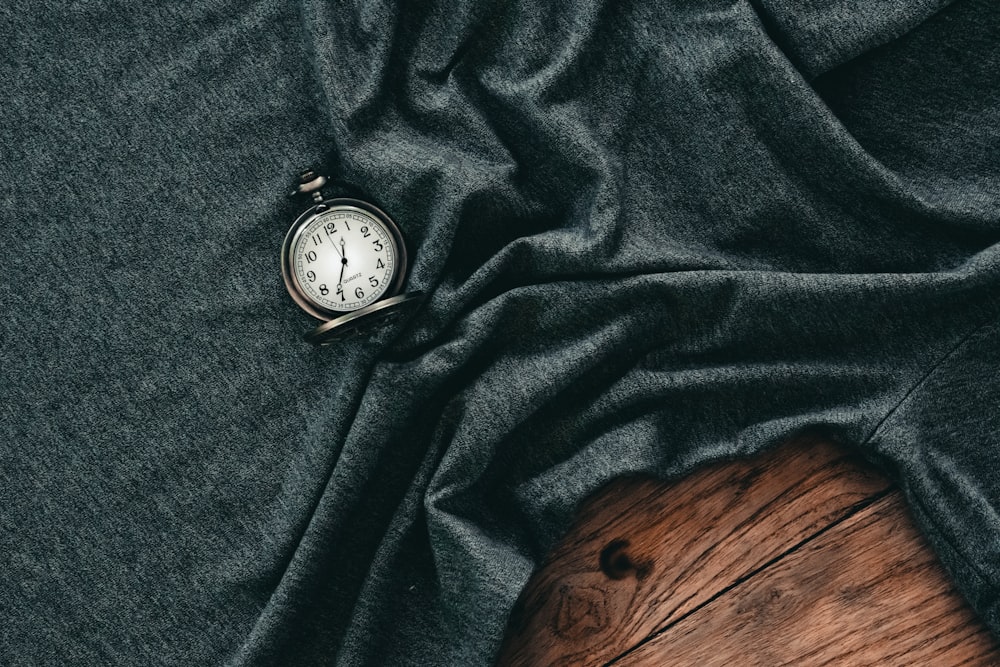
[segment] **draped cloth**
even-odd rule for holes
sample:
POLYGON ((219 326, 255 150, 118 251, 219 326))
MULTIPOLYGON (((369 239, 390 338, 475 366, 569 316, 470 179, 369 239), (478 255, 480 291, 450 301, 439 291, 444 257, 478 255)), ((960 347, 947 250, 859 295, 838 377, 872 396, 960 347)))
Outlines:
POLYGON ((748 456, 808 430, 856 447, 900 485, 924 533, 983 622, 1000 632, 1000 5, 990 0, 727 0, 638 2, 203 0, 172 4, 58 0, 40 5, 14 0, 0 7, 0 567, 0 653, 9 665, 490 665, 514 601, 583 498, 612 478, 637 471, 677 479, 706 462, 748 456), (314 323, 283 291, 277 249, 299 207, 285 197, 292 177, 307 165, 362 186, 402 227, 412 260, 406 288, 428 294, 419 311, 369 336, 314 350, 299 339, 314 323))

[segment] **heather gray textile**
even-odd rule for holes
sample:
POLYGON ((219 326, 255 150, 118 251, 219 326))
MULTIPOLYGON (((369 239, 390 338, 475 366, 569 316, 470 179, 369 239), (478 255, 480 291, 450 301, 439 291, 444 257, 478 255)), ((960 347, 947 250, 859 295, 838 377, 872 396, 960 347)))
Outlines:
POLYGON ((196 0, 176 4, 14 0, 0 6, 0 249, 0 654, 7 665, 483 665, 491 663, 518 592, 586 495, 616 475, 640 470, 675 478, 708 461, 748 455, 811 428, 853 444, 900 481, 924 530, 985 622, 1000 631, 1000 385, 1000 5, 993 0, 892 0, 706 2, 305 2, 196 0), (296 169, 314 164, 363 185, 403 227, 414 261, 408 286, 430 295, 417 316, 368 338, 316 351, 298 338, 312 324, 283 291, 277 250, 297 207, 283 196, 296 169))

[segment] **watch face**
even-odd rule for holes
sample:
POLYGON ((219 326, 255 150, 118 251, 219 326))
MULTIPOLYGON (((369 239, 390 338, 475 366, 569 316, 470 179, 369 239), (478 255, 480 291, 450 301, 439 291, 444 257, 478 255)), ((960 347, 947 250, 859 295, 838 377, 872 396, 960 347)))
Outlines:
POLYGON ((345 313, 357 310, 375 302, 393 288, 402 260, 393 223, 377 209, 367 210, 358 205, 333 203, 318 213, 304 219, 291 229, 284 259, 288 289, 300 304, 315 315, 345 313), (303 299, 314 308, 309 308, 303 299))

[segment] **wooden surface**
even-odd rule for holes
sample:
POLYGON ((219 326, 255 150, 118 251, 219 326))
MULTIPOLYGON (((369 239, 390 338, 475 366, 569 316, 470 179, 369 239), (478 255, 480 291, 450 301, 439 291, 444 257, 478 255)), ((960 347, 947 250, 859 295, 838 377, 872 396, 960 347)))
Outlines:
POLYGON ((617 480, 583 506, 575 525, 528 585, 512 615, 498 665, 742 666, 747 665, 1000 665, 1000 647, 970 611, 911 522, 900 495, 888 481, 846 450, 827 442, 803 439, 751 460, 712 466, 671 485, 647 479, 617 480))

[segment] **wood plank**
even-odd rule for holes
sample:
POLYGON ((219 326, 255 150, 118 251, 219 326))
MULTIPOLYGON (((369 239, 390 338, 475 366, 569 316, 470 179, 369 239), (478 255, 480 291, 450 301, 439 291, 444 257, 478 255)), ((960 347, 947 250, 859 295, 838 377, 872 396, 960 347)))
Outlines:
POLYGON ((684 616, 794 547, 886 493, 890 483, 857 458, 832 443, 803 438, 754 459, 709 467, 672 484, 646 479, 620 480, 610 485, 582 508, 577 523, 526 587, 512 615, 498 665, 602 665, 675 620, 684 616))
POLYGON ((897 491, 871 505, 684 619, 613 664, 623 667, 660 666, 785 665, 833 666, 896 665, 987 666, 1000 664, 1000 647, 953 588, 933 553, 913 526, 897 491))

